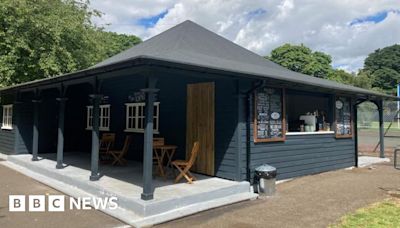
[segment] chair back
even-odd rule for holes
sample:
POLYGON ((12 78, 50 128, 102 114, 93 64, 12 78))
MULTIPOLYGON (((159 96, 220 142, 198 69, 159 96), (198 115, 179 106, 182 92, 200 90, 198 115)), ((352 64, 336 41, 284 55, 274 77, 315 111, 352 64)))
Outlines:
POLYGON ((193 143, 195 144, 194 145, 192 149, 190 157, 188 161, 188 166, 191 167, 194 163, 196 160, 199 150, 200 145, 198 141, 197 141, 193 143))
POLYGON ((153 138, 153 146, 161 146, 165 145, 165 139, 161 137, 157 137, 159 138, 153 138))
POLYGON ((122 150, 122 154, 126 154, 128 152, 130 144, 132 143, 133 137, 132 135, 127 135, 125 139, 124 144, 122 150))
POLYGON ((115 141, 115 133, 104 133, 103 132, 102 137, 100 141, 100 151, 101 149, 106 150, 110 149, 110 147, 112 147, 115 141))

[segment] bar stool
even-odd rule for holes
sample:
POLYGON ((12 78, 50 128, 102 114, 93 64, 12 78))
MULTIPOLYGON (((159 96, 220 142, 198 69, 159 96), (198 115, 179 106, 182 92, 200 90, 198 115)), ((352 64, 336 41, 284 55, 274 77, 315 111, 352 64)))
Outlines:
POLYGON ((400 161, 398 159, 400 148, 400 146, 397 146, 394 151, 394 167, 395 169, 399 169, 400 171, 400 161))

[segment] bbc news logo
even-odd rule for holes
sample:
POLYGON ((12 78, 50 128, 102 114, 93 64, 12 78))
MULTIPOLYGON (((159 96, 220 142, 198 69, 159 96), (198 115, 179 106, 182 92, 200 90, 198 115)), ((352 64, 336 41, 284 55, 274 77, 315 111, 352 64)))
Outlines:
POLYGON ((118 201, 117 197, 107 197, 103 198, 91 197, 79 197, 77 198, 69 197, 69 203, 66 203, 65 196, 63 195, 9 195, 9 212, 23 212, 27 211, 32 212, 46 212, 46 204, 47 206, 47 211, 52 212, 62 212, 67 209, 72 210, 90 210, 93 208, 97 210, 101 209, 105 210, 106 209, 115 210, 118 206, 117 201, 118 201))

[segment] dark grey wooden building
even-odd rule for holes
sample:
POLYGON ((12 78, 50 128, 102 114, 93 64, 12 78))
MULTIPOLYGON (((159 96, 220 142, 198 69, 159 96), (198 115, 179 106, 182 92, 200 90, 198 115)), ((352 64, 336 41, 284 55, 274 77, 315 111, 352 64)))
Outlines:
MULTIPOLYGON (((356 119, 357 105, 364 101, 372 101, 378 106, 381 122, 381 133, 383 132, 382 117, 382 100, 396 98, 375 92, 293 72, 269 61, 260 56, 217 35, 190 21, 186 21, 130 49, 108 59, 90 68, 77 72, 0 89, 1 109, 0 152, 6 154, 32 153, 33 163, 40 153, 57 153, 58 168, 63 163, 63 154, 72 151, 91 154, 91 181, 99 179, 98 156, 99 137, 105 132, 114 132, 117 136, 117 144, 122 144, 126 134, 134 135, 134 142, 128 154, 128 159, 143 161, 143 177, 144 181, 142 199, 151 199, 153 195, 152 180, 152 137, 164 137, 169 143, 179 146, 175 157, 183 159, 194 141, 200 141, 201 147, 195 168, 196 172, 228 179, 252 181, 254 168, 262 164, 268 164, 277 167, 278 179, 283 179, 353 166, 357 166, 357 150, 356 119)), ((383 141, 380 148, 383 157, 383 141)))

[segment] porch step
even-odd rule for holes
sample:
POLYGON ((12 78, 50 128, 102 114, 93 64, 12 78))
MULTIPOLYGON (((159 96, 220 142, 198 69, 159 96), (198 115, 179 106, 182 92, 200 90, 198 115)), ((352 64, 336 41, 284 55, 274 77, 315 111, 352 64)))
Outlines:
POLYGON ((249 183, 247 182, 233 182, 234 184, 228 186, 184 196, 174 196, 161 200, 157 199, 149 201, 144 201, 140 199, 140 195, 133 197, 128 197, 111 191, 101 186, 99 182, 92 182, 88 180, 87 170, 82 171, 82 169, 75 167, 68 167, 68 170, 59 170, 55 169, 55 162, 50 160, 35 162, 30 161, 30 155, 13 155, 8 157, 8 162, 5 162, 8 166, 47 185, 52 187, 73 197, 95 196, 96 197, 106 197, 117 196, 119 208, 115 210, 104 209, 102 211, 127 223, 139 227, 153 225, 213 208, 238 202, 257 198, 257 194, 251 193, 249 183), (80 175, 79 171, 86 176, 79 178, 75 178, 65 173, 75 171, 80 175))

